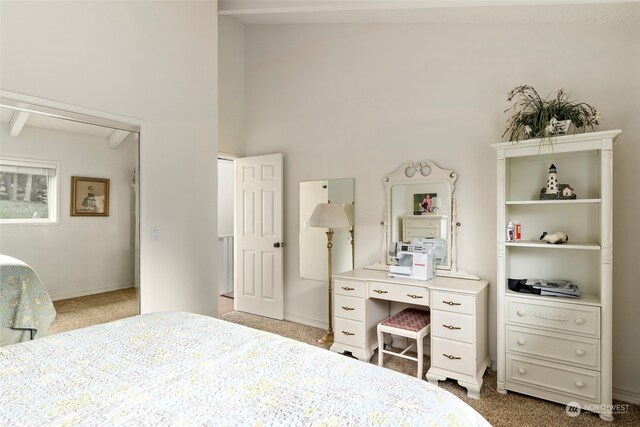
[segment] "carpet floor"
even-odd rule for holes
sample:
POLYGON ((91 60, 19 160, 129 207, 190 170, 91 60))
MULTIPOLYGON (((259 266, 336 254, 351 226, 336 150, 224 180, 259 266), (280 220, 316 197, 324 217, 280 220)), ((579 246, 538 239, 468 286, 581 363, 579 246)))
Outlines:
MULTIPOLYGON (((487 369, 479 400, 471 399, 466 396, 466 390, 458 385, 456 381, 450 380, 440 382, 440 386, 463 400, 482 415, 494 426, 518 427, 551 426, 583 427, 600 426, 640 426, 640 406, 614 401, 622 406, 620 411, 614 414, 614 423, 602 421, 597 414, 582 411, 577 417, 571 417, 566 414, 566 406, 511 392, 506 395, 499 394, 496 390, 496 373, 487 369)), ((291 322, 271 319, 235 311, 219 316, 224 320, 280 335, 323 348, 329 347, 316 341, 324 335, 324 330, 291 322)), ((390 356, 384 358, 384 367, 415 377, 416 363, 399 358, 390 356)), ((376 350, 370 363, 377 364, 378 357, 376 350)), ((425 373, 429 366, 429 358, 425 357, 425 373)))
POLYGON ((73 298, 55 301, 53 303, 57 313, 56 317, 48 332, 49 335, 92 325, 109 322, 115 320, 139 314, 139 305, 138 301, 137 288, 128 288, 126 289, 73 298))

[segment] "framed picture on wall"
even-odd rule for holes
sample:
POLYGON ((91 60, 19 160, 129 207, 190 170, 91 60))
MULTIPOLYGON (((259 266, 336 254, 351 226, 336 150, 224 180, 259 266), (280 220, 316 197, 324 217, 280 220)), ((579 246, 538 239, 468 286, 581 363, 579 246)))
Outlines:
POLYGON ((414 215, 419 215, 426 214, 434 212, 435 205, 434 200, 437 197, 437 193, 421 193, 417 194, 414 194, 414 201, 413 205, 414 215))
POLYGON ((81 177, 72 176, 71 207, 71 216, 109 216, 109 189, 110 179, 81 177))

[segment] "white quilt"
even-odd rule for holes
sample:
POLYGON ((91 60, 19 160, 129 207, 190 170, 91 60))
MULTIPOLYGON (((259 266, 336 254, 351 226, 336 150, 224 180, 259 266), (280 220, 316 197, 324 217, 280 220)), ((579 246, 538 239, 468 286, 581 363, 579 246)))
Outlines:
POLYGON ((77 425, 96 426, 126 425, 131 426, 236 426, 378 426, 484 426, 488 424, 478 413, 453 395, 424 381, 282 337, 207 317, 186 313, 163 313, 139 316, 0 348, 0 425, 21 426, 77 425))

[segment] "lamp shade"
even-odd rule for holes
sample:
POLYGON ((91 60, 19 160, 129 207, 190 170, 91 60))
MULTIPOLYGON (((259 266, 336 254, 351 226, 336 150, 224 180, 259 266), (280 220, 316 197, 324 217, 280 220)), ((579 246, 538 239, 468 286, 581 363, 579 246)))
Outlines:
POLYGON ((342 206, 344 209, 350 225, 350 227, 354 227, 354 205, 352 204, 343 204, 342 206))
POLYGON ((346 228, 350 227, 349 221, 344 209, 341 204, 321 203, 315 207, 309 222, 309 226, 320 228, 346 228))

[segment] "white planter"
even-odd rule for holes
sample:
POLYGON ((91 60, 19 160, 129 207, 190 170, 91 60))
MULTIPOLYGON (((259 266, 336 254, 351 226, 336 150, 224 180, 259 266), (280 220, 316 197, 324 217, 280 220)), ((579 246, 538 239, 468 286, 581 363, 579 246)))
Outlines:
POLYGON ((562 135, 567 134, 571 125, 572 121, 570 120, 560 120, 562 121, 558 121, 555 127, 555 131, 554 134, 557 135, 562 135))

